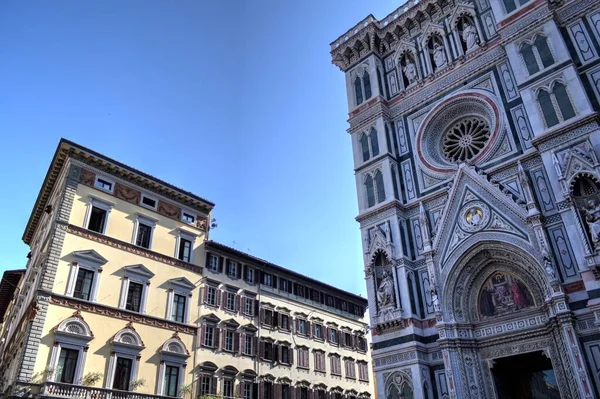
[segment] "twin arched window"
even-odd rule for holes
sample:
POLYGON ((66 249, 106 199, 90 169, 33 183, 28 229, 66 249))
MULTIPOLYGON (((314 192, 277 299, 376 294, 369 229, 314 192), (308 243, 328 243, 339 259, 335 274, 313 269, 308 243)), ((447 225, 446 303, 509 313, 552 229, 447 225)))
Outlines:
POLYGON ((382 172, 379 170, 377 170, 374 175, 368 174, 366 177, 365 182, 367 194, 367 206, 371 207, 378 203, 385 201, 385 192, 382 172))
POLYGON ((356 106, 360 105, 362 102, 368 99, 372 96, 372 92, 371 88, 370 77, 367 71, 365 71, 362 77, 357 76, 354 81, 354 85, 356 100, 356 106))
POLYGON ((376 129, 371 129, 370 133, 363 133, 360 139, 362 154, 363 162, 365 162, 371 158, 379 154, 379 149, 377 133, 376 129))
POLYGON ((555 62, 546 37, 539 34, 532 42, 523 43, 520 48, 521 54, 529 75, 533 75, 537 73, 541 70, 549 67, 555 62))
POLYGON ((555 82, 550 92, 548 89, 540 89, 537 95, 538 103, 543 115, 546 127, 550 128, 576 116, 575 110, 571 102, 566 86, 560 82, 555 82))
POLYGON ((503 0, 503 3, 507 14, 508 14, 514 11, 518 8, 524 5, 530 1, 531 0, 503 0))

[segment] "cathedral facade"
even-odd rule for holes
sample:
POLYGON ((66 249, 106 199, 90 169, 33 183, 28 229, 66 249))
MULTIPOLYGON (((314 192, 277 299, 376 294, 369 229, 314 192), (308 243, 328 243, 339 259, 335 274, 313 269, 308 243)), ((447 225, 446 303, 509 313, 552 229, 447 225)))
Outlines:
POLYGON ((349 110, 349 133, 352 140, 361 232, 372 336, 373 362, 378 398, 600 398, 600 125, 600 0, 411 0, 380 20, 370 15, 331 44, 332 62, 345 73, 349 110))

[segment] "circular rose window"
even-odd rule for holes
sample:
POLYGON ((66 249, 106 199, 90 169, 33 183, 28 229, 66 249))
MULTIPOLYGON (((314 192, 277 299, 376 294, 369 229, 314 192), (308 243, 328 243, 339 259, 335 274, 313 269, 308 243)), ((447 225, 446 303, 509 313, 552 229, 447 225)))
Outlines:
POLYGON ((461 120, 455 123, 448 129, 443 138, 443 153, 446 158, 452 162, 461 162, 469 160, 473 158, 480 153, 487 143, 490 137, 490 127, 486 121, 478 117, 470 117, 461 120))

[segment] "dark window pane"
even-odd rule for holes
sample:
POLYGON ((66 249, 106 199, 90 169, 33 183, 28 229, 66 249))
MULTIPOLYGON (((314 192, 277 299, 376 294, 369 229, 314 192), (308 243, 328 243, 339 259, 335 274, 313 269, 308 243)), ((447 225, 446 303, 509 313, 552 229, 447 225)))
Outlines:
POLYGON ((58 369, 60 374, 58 377, 58 382, 74 384, 74 380, 78 357, 79 351, 72 349, 62 348, 61 351, 58 364, 58 369))
POLYGON ((367 161, 370 157, 368 138, 366 134, 363 134, 360 140, 362 151, 363 161, 367 161))
POLYGON ((542 36, 538 36, 535 41, 536 46, 544 67, 546 68, 554 64, 554 60, 551 52, 546 38, 542 36))
POLYGON ((182 217, 183 221, 190 223, 194 223, 195 219, 195 217, 193 215, 183 212, 182 217))
POLYGON ((506 10, 506 13, 510 13, 515 10, 516 10, 516 5, 515 0, 503 0, 504 5, 506 10))
POLYGON ((372 151, 372 155, 375 156, 379 154, 379 149, 377 133, 373 128, 369 136, 370 138, 372 151))
POLYGON ((561 83, 557 83, 554 87, 554 93, 555 97, 558 104, 564 120, 568 120, 576 116, 575 111, 569 97, 565 86, 561 83))
POLYGON ((179 251, 178 258, 181 260, 185 262, 190 262, 191 256, 191 241, 181 238, 180 239, 179 251))
POLYGON ((96 186, 103 189, 110 191, 112 190, 112 183, 100 178, 98 178, 96 182, 96 186))
POLYGON ((371 207, 375 205, 375 200, 374 189, 373 180, 371 176, 367 176, 366 181, 367 199, 368 207, 371 207))
POLYGON ((117 357, 115 372, 114 376, 113 389, 123 390, 125 391, 129 390, 130 379, 131 377, 132 360, 127 358, 117 357))
POLYGON ((541 90, 538 95, 538 101, 542 110, 547 127, 551 127, 557 125, 559 122, 558 117, 555 110, 549 93, 544 90, 541 90))
POLYGON ((362 103, 363 101, 363 96, 362 92, 361 79, 358 77, 357 77, 354 82, 356 99, 356 104, 358 105, 362 103))
POLYGON ((376 175, 376 184, 377 188, 378 202, 380 203, 384 201, 385 199, 385 192, 384 188, 383 177, 381 172, 377 172, 376 175))
POLYGON ((524 44, 521 48, 521 53, 525 62, 529 75, 532 75, 540 71, 537 61, 533 52, 533 48, 528 44, 524 44))
POLYGON ((177 294, 175 294, 174 297, 173 310, 172 314, 172 318, 174 321, 181 322, 183 323, 185 319, 184 314, 185 316, 185 310, 186 300, 185 296, 177 294))
POLYGON ((129 285, 127 300, 126 305, 126 309, 138 312, 140 311, 142 297, 143 285, 138 283, 130 282, 129 285))
POLYGON ((88 225, 88 229, 100 233, 104 233, 104 229, 106 216, 107 212, 100 208, 96 207, 92 207, 90 214, 88 225))
POLYGON ((166 366, 165 375, 165 395, 167 396, 174 397, 178 396, 179 369, 179 367, 171 366, 166 366))
POLYGON ((365 72, 365 73, 363 76, 363 84, 365 92, 365 99, 369 99, 372 95, 370 80, 370 78, 369 74, 365 72))
POLYGON ((150 246, 151 227, 140 223, 138 227, 138 231, 137 235, 136 244, 137 245, 144 248, 149 248, 150 246))
POLYGON ((153 199, 145 196, 143 196, 142 199, 142 203, 153 208, 157 207, 156 206, 156 200, 153 199))
POLYGON ((90 300, 91 293, 93 280, 94 276, 94 272, 85 269, 79 268, 74 291, 73 295, 74 297, 86 300, 90 300))

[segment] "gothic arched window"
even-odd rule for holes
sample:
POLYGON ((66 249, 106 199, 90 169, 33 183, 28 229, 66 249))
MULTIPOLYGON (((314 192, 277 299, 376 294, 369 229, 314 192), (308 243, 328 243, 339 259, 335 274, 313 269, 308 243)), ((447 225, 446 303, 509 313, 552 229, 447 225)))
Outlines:
POLYGON ((379 153, 379 148, 377 132, 375 129, 371 129, 371 131, 369 135, 370 141, 371 146, 372 156, 377 156, 379 153))
POLYGON ((576 112, 571 101, 567 88, 562 82, 555 82, 550 92, 546 89, 540 89, 537 96, 539 106, 542 112, 547 129, 576 116, 576 112))
POLYGON ((541 70, 549 67, 555 63, 555 61, 546 37, 542 35, 538 35, 533 41, 532 43, 526 42, 521 45, 520 50, 522 56, 529 75, 533 75, 541 71, 541 70))
POLYGON ((364 88, 365 100, 370 98, 372 95, 370 79, 368 72, 365 72, 362 79, 364 88))
POLYGON ((385 191, 384 187, 383 176, 381 172, 377 171, 375 175, 376 184, 377 188, 377 201, 380 203, 384 201, 385 201, 385 191))
POLYGON ((354 81, 355 94, 356 98, 356 105, 360 105, 363 101, 363 97, 361 81, 360 77, 356 77, 354 81))
POLYGON ((556 99, 563 120, 567 120, 576 116, 576 113, 571 103, 566 87, 562 83, 558 82, 553 86, 553 93, 556 99))
POLYGON ((506 14, 510 14, 518 8, 524 5, 530 1, 531 0, 502 0, 505 8, 506 14))
POLYGON ((546 37, 540 35, 540 36, 536 37, 535 42, 535 46, 542 63, 543 67, 546 68, 554 64, 554 59, 549 47, 546 37))
POLYGON ((545 90, 541 90, 538 94, 538 102, 543 114, 545 122, 547 127, 551 127, 559 123, 558 117, 552 101, 550 93, 545 90))
POLYGON ((527 43, 526 43, 521 46, 521 53, 528 71, 529 75, 533 75, 540 71, 535 55, 533 51, 533 46, 527 43))
POLYGON ((365 185, 366 185, 367 199, 367 203, 368 207, 371 207, 375 205, 375 201, 374 184, 371 175, 367 175, 365 185))
POLYGON ((360 139, 361 148, 362 152, 363 162, 365 162, 370 158, 369 141, 367 134, 363 133, 360 139))

